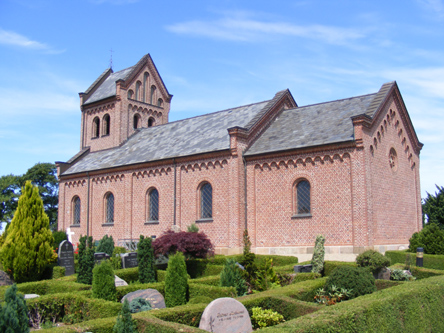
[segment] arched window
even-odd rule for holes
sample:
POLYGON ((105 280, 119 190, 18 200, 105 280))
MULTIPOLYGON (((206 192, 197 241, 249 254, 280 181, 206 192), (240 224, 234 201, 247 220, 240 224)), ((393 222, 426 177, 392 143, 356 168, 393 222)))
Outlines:
POLYGON ((110 118, 109 114, 106 114, 103 118, 102 124, 103 128, 103 135, 109 135, 110 133, 110 118))
POLYGON ((141 82, 139 81, 136 82, 135 94, 135 98, 136 100, 140 100, 140 92, 141 82))
POLYGON ((154 188, 150 190, 149 189, 147 197, 148 201, 147 203, 148 207, 148 213, 147 220, 152 222, 153 221, 158 221, 159 219, 159 194, 157 189, 154 188))
POLYGON ((108 192, 105 196, 105 222, 108 223, 114 223, 114 197, 112 193, 110 192, 108 192))
POLYGON ((100 133, 100 119, 97 117, 95 117, 93 121, 93 130, 92 137, 95 138, 99 137, 100 133))
POLYGON ((153 85, 151 86, 150 97, 150 104, 153 104, 154 96, 156 89, 157 88, 153 85))
POLYGON ((72 224, 76 224, 74 225, 80 224, 81 203, 79 196, 75 196, 72 201, 72 213, 73 211, 72 220, 72 224))
POLYGON ((295 187, 295 211, 296 215, 305 214, 310 214, 311 212, 311 203, 310 184, 307 180, 303 179, 298 181, 297 180, 295 187))
POLYGON ((148 127, 150 127, 154 126, 155 122, 155 119, 151 117, 148 119, 148 127))
POLYGON ((146 89, 148 82, 148 78, 149 74, 146 72, 144 73, 143 84, 142 101, 145 102, 146 100, 146 89))
POLYGON ((128 93, 128 97, 129 99, 133 99, 134 92, 132 91, 134 90, 129 90, 128 93))
POLYGON ((140 120, 141 118, 139 114, 135 114, 133 118, 133 128, 136 129, 140 127, 140 120))
POLYGON ((163 105, 163 100, 160 98, 159 97, 157 104, 157 106, 162 107, 163 105))
POLYGON ((200 187, 200 218, 203 219, 207 219, 212 218, 213 214, 212 213, 212 188, 211 184, 207 183, 203 183, 200 187))

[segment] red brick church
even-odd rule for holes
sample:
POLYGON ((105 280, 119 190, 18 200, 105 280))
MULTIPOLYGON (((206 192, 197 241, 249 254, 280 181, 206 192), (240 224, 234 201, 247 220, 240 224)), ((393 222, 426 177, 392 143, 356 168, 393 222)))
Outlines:
POLYGON ((184 230, 193 222, 210 237, 218 253, 230 254, 242 252, 242 236, 244 229, 248 229, 254 252, 264 254, 309 255, 312 251, 316 235, 321 234, 326 238, 326 255, 354 255, 370 247, 381 251, 406 247, 412 234, 422 226, 419 169, 419 156, 422 145, 416 134, 396 82, 385 83, 375 93, 299 107, 289 90, 280 91, 268 100, 173 122, 167 121, 172 98, 148 53, 134 66, 117 72, 108 69, 80 96, 81 114, 80 151, 68 161, 57 163, 60 181, 58 226, 62 230, 71 229, 73 243, 87 233, 97 240, 107 233, 119 244, 138 239, 140 234, 159 237, 167 229, 184 230))

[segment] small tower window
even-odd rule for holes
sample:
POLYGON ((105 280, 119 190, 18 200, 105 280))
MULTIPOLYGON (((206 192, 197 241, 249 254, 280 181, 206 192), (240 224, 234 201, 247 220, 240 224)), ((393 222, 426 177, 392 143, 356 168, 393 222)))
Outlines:
POLYGON ((95 138, 99 137, 100 133, 100 119, 97 117, 95 117, 93 121, 93 130, 92 137, 95 138))
POLYGON ((136 100, 140 100, 140 94, 141 86, 141 82, 139 81, 137 81, 136 84, 135 94, 135 98, 136 100))
POLYGON ((132 91, 134 90, 129 90, 128 93, 128 97, 129 99, 133 99, 134 92, 132 91))
POLYGON ((151 86, 150 97, 150 104, 153 104, 154 96, 156 89, 157 88, 153 85, 151 86))
POLYGON ((148 82, 148 77, 149 75, 146 71, 144 74, 143 83, 142 100, 144 103, 146 100, 146 89, 148 82))
POLYGON ((160 98, 159 97, 157 104, 157 106, 162 107, 163 105, 163 100, 160 98))
POLYGON ((103 135, 109 135, 110 133, 110 118, 109 114, 106 114, 103 118, 103 135))
POLYGON ((150 127, 154 126, 155 122, 155 119, 151 117, 148 119, 148 127, 150 127))
POLYGON ((140 120, 141 118, 139 114, 135 114, 133 118, 133 129, 136 129, 140 127, 140 120))

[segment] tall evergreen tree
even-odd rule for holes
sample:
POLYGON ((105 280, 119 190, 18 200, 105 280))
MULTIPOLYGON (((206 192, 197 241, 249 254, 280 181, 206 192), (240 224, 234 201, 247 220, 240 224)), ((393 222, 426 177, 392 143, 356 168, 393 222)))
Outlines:
POLYGON ((52 249, 53 237, 49 227, 49 221, 48 217, 44 211, 43 204, 38 192, 38 188, 33 186, 29 180, 22 189, 22 194, 19 200, 17 209, 11 222, 5 242, 1 249, 0 253, 3 266, 10 276, 17 282, 25 282, 38 280, 51 260, 53 253, 52 249))
POLYGON ((108 260, 104 260, 99 264, 94 267, 93 272, 92 294, 93 298, 97 298, 106 300, 111 301, 116 301, 116 293, 115 278, 114 273, 111 262, 108 260))
POLYGON ((140 239, 138 244, 137 253, 138 262, 139 280, 141 283, 145 283, 156 282, 156 271, 154 261, 154 251, 152 247, 152 242, 150 237, 146 237, 146 238, 142 235, 140 235, 140 239))
POLYGON ((437 193, 436 191, 434 196, 427 192, 427 198, 425 198, 422 206, 423 210, 423 214, 427 217, 427 223, 429 224, 434 223, 438 225, 442 229, 444 229, 444 187, 435 185, 438 191, 437 193))
POLYGON ((5 307, 2 309, 0 305, 0 332, 5 333, 22 333, 30 331, 29 326, 28 312, 27 308, 26 303, 22 295, 17 295, 17 288, 15 284, 6 290, 5 297, 5 307))
POLYGON ((95 250, 92 237, 82 236, 79 240, 79 268, 77 278, 77 282, 91 285, 93 278, 94 258, 94 254, 95 250))
POLYGON ((171 256, 170 256, 166 272, 165 283, 165 301, 167 307, 172 307, 185 304, 187 303, 188 281, 187 271, 186 269, 185 258, 182 252, 178 252, 171 256))

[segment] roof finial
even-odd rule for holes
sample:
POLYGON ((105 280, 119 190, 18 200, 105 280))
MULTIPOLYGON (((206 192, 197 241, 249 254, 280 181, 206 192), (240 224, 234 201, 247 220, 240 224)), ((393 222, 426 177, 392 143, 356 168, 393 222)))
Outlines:
POLYGON ((112 71, 113 62, 112 55, 113 51, 111 47, 110 52, 110 62, 109 67, 112 71))

